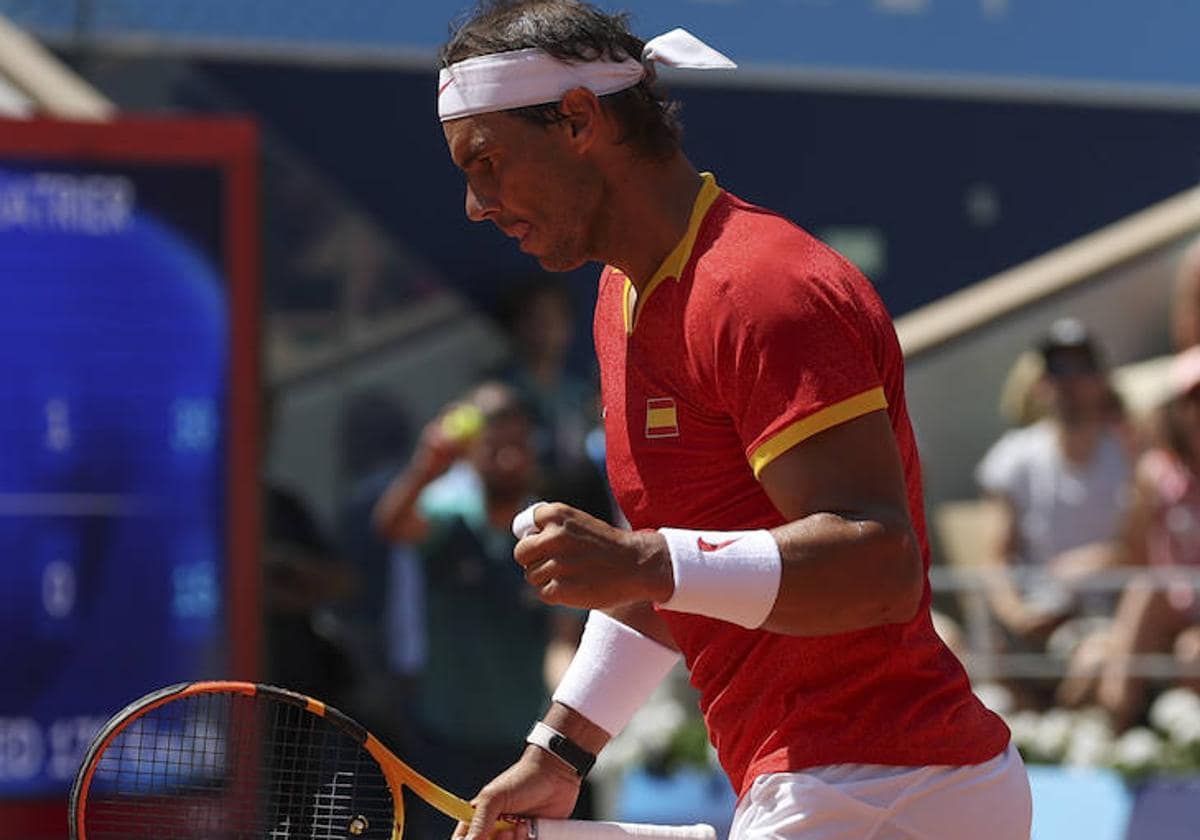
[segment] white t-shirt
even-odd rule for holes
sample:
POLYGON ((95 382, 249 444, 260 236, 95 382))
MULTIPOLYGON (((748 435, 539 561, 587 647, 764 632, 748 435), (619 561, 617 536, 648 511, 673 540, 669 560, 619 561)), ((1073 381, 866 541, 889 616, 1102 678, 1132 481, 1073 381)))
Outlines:
POLYGON ((1105 433, 1088 462, 1080 464, 1068 463, 1060 447, 1054 422, 1047 420, 1005 433, 990 449, 976 470, 976 480, 985 491, 1006 497, 1014 507, 1019 535, 1016 563, 1026 568, 1018 586, 1023 595, 1033 601, 1032 606, 1056 613, 1071 609, 1075 601, 1073 594, 1050 576, 1051 563, 1060 553, 1089 543, 1117 539, 1129 501, 1132 466, 1125 448, 1115 432, 1105 433))

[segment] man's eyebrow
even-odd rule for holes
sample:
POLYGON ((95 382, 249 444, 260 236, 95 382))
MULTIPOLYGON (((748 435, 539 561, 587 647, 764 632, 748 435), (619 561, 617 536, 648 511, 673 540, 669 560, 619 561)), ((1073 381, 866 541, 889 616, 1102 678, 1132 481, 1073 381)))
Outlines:
POLYGON ((487 151, 489 144, 488 137, 477 136, 469 142, 467 151, 464 157, 458 162, 458 166, 462 169, 466 169, 479 157, 487 151))

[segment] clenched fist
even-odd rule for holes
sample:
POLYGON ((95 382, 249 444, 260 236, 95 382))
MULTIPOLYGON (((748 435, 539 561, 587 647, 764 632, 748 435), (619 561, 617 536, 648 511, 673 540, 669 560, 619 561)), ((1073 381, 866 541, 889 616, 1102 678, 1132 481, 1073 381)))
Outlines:
POLYGON ((514 524, 519 540, 514 552, 515 560, 525 569, 525 577, 543 602, 581 608, 603 609, 643 602, 662 602, 670 598, 674 588, 670 559, 665 538, 656 531, 627 531, 616 528, 581 511, 561 503, 540 503, 532 508, 532 530, 519 518, 514 524))

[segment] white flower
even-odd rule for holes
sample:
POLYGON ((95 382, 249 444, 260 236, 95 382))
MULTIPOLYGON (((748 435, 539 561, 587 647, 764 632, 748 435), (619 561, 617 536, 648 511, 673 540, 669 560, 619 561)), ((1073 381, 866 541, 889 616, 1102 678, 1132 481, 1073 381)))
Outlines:
POLYGON ((974 688, 974 692, 985 707, 1002 716, 1006 716, 1012 712, 1015 706, 1015 702, 1012 692, 1002 684, 990 682, 979 683, 974 688))
POLYGON ((1105 715, 1098 711, 1084 711, 1077 716, 1064 757, 1064 764, 1073 766, 1094 767, 1105 766, 1110 759, 1114 744, 1114 733, 1105 715))
POLYGON ((666 749, 676 731, 687 720, 688 712, 681 701, 674 699, 666 690, 659 690, 633 717, 625 729, 607 745, 597 758, 596 772, 602 774, 631 766, 643 764, 652 756, 666 749))
POLYGON ((1037 735, 1040 718, 1037 713, 1029 710, 1021 710, 1004 718, 1011 731, 1013 741, 1020 750, 1030 750, 1037 743, 1037 735))
POLYGON ((664 749, 670 742, 675 731, 686 719, 687 713, 681 704, 673 699, 654 699, 637 713, 626 730, 630 736, 638 741, 644 750, 650 751, 664 749))
POLYGON ((1074 721, 1074 717, 1071 712, 1061 709, 1055 708, 1047 711, 1041 718, 1037 725, 1033 745, 1038 755, 1055 760, 1061 760, 1070 742, 1074 721))
POLYGON ((1200 697, 1190 690, 1183 688, 1176 688, 1164 692, 1156 698, 1149 711, 1149 720, 1159 730, 1168 736, 1174 743, 1185 746, 1200 742, 1200 697))
POLYGON ((635 739, 623 737, 623 733, 607 744, 597 757, 594 774, 599 777, 605 777, 610 773, 622 770, 639 763, 643 760, 643 753, 635 739))
POLYGON ((1164 743, 1158 734, 1146 727, 1134 727, 1123 734, 1114 745, 1112 753, 1114 764, 1126 770, 1135 771, 1151 769, 1161 764, 1164 758, 1164 743))

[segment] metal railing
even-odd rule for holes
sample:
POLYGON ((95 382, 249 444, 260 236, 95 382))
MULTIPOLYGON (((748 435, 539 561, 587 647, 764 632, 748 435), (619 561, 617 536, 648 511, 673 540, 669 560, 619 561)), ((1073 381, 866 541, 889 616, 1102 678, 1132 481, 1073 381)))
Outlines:
MULTIPOLYGON (((932 566, 929 573, 933 594, 958 596, 961 607, 965 647, 964 664, 973 680, 1011 679, 1057 679, 1066 675, 1068 658, 1052 653, 1006 652, 1000 649, 1001 634, 987 602, 987 593, 1003 570, 986 568, 962 568, 946 566, 932 566)), ((1068 586, 1073 593, 1111 595, 1115 601, 1131 582, 1137 580, 1164 590, 1181 585, 1191 586, 1200 594, 1200 568, 1191 569, 1139 567, 1123 567, 1098 572, 1068 586)), ((1200 664, 1183 665, 1171 653, 1154 653, 1126 657, 1128 673, 1134 677, 1166 681, 1183 677, 1200 677, 1200 664)), ((1007 571, 1019 584, 1022 578, 1044 580, 1045 570, 1016 568, 1007 571)))

